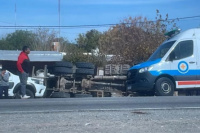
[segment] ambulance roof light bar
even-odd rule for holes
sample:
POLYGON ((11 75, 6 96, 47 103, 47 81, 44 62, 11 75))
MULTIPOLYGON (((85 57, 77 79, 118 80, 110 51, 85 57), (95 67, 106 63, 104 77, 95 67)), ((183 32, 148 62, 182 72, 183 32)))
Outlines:
POLYGON ((180 33, 181 29, 176 29, 165 33, 164 35, 168 38, 170 38, 180 33))

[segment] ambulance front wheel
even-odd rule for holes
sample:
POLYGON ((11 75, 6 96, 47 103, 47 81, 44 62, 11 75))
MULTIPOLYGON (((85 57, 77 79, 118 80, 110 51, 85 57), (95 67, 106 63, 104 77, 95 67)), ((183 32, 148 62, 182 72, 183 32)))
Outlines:
POLYGON ((155 87, 155 91, 157 96, 173 96, 175 86, 174 85, 174 84, 171 79, 170 79, 166 77, 163 77, 159 78, 156 82, 155 87))

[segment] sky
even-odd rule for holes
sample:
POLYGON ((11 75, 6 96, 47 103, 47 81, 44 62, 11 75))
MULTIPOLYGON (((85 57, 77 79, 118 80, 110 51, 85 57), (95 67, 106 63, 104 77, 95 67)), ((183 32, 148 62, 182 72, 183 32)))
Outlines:
MULTIPOLYGON (((60 7, 59 4, 59 0, 0 0, 0 37, 5 37, 9 33, 14 32, 19 27, 9 28, 12 26, 61 26, 59 35, 67 39, 73 43, 80 33, 85 33, 91 29, 95 29, 102 32, 106 31, 110 28, 107 26, 96 26, 92 27, 86 26, 80 26, 83 25, 93 25, 114 24, 118 24, 123 20, 129 17, 136 17, 141 16, 146 17, 150 20, 155 20, 156 14, 156 10, 158 9, 163 17, 167 14, 169 15, 169 19, 178 18, 192 17, 192 18, 188 18, 180 20, 177 24, 183 30, 200 27, 200 0, 60 0, 60 7), (75 26, 73 27, 67 27, 69 26, 75 26), (194 16, 199 16, 197 17, 193 17, 194 16)), ((27 27, 24 27, 24 30, 34 30, 27 27)), ((55 31, 59 32, 58 28, 55 29, 55 31)), ((51 30, 53 28, 48 28, 51 30)))

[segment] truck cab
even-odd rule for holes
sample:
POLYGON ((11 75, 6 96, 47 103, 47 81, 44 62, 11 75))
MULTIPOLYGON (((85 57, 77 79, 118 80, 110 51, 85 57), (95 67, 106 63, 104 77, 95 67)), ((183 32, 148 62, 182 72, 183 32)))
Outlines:
POLYGON ((190 29, 181 33, 177 30, 172 31, 165 35, 169 35, 169 38, 160 45, 157 49, 150 57, 147 61, 140 64, 134 66, 130 68, 127 75, 126 88, 127 91, 138 92, 152 92, 159 96, 172 96, 175 91, 191 89, 193 90, 200 89, 200 31, 199 27, 194 29, 190 29))

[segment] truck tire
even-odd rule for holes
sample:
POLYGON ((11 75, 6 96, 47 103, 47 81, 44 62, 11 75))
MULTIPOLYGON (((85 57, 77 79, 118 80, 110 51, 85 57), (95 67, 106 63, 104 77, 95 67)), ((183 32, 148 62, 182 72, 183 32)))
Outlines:
POLYGON ((72 68, 60 67, 55 67, 54 69, 54 73, 57 74, 72 74, 73 72, 72 68))
POLYGON ((69 93, 61 92, 53 92, 50 97, 53 98, 70 98, 70 94, 69 93))
POLYGON ((173 82, 168 78, 166 77, 163 77, 159 78, 156 82, 155 87, 155 91, 157 96, 173 96, 175 86, 173 82))
POLYGON ((48 72, 49 73, 53 74, 54 72, 54 66, 47 66, 48 72))
POLYGON ((90 69, 78 68, 80 69, 76 69, 76 74, 89 75, 94 75, 94 69, 90 69))
POLYGON ((55 65, 55 67, 63 67, 72 68, 73 66, 74 65, 70 62, 60 61, 61 62, 56 62, 55 65))
POLYGON ((77 98, 83 98, 92 97, 92 95, 90 94, 74 94, 74 97, 77 98))
POLYGON ((74 64, 77 66, 75 67, 79 68, 83 68, 94 69, 95 68, 94 64, 86 62, 78 62, 74 64))

